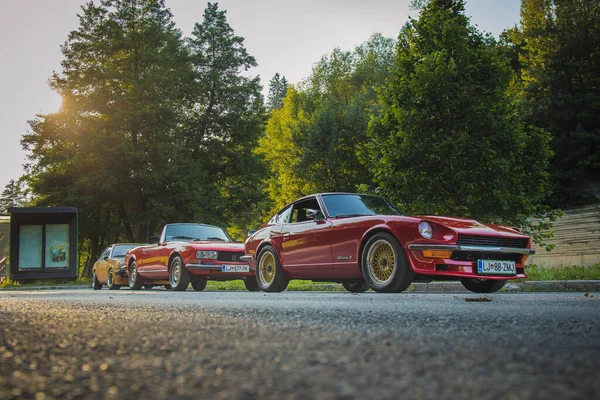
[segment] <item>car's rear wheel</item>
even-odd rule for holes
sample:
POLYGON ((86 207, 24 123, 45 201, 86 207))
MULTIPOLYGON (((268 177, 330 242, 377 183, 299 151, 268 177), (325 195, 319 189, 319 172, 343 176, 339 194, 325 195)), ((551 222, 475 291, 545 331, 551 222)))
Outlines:
POLYGON ((369 238, 364 247, 361 259, 361 268, 365 282, 375 291, 388 293, 393 292, 401 292, 407 289, 414 279, 414 272, 409 264, 403 249, 397 239, 389 233, 385 232, 380 232, 369 238))
POLYGON ((186 290, 190 282, 191 278, 190 274, 185 267, 180 256, 175 256, 171 261, 169 270, 170 284, 174 291, 182 291, 186 290))
POLYGON ((107 282, 107 286, 109 290, 115 290, 120 289, 121 286, 114 283, 114 276, 113 271, 112 269, 108 271, 107 282))
POLYGON ((286 289, 289 282, 289 278, 285 274, 282 268, 276 253, 273 247, 268 245, 261 249, 257 261, 257 282, 260 289, 266 292, 280 292, 286 289))
POLYGON ((257 281, 257 277, 255 276, 249 276, 244 279, 244 284, 247 290, 252 292, 256 291, 260 291, 260 289, 259 285, 257 281))
POLYGON ((202 278, 200 279, 195 279, 191 281, 192 287, 195 291, 202 291, 206 288, 207 284, 207 279, 202 278))
POLYGON ((96 271, 93 271, 92 280, 92 288, 95 290, 101 290, 103 285, 101 284, 100 283, 97 278, 96 271))
POLYGON ((137 270, 137 265, 135 261, 133 261, 129 269, 128 276, 128 280, 129 288, 132 290, 138 290, 142 288, 143 284, 143 282, 137 270))
POLYGON ((472 292, 479 293, 490 293, 497 292, 505 286, 507 282, 506 280, 496 280, 474 279, 461 279, 461 282, 465 288, 472 292))
POLYGON ((358 280, 342 282, 342 286, 347 290, 352 293, 360 293, 368 291, 370 288, 369 284, 365 282, 365 281, 361 279, 362 280, 358 280))

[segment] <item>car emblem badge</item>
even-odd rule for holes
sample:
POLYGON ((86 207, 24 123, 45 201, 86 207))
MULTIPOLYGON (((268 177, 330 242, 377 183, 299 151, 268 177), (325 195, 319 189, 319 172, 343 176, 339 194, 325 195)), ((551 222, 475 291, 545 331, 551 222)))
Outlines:
POLYGON ((234 255, 232 257, 232 261, 236 261, 237 257, 238 256, 234 255))

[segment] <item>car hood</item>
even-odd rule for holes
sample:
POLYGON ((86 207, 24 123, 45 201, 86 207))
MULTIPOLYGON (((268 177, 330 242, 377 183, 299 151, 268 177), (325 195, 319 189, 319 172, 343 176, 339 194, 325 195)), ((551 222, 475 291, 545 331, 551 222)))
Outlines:
POLYGON ((455 217, 427 216, 417 216, 416 218, 441 225, 451 229, 461 234, 483 236, 506 237, 523 238, 528 236, 524 235, 514 228, 493 224, 485 224, 472 219, 455 217))

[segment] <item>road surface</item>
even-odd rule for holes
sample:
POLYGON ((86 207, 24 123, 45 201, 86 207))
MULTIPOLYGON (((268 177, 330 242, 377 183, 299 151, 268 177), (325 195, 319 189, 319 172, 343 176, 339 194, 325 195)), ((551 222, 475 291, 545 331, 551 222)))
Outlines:
POLYGON ((490 295, 455 293, 354 294, 338 292, 287 292, 276 294, 241 292, 175 292, 158 289, 140 291, 75 289, 46 291, 0 291, 0 399, 72 399, 185 398, 262 399, 396 399, 400 398, 505 399, 593 399, 600 395, 600 293, 501 293, 490 295))

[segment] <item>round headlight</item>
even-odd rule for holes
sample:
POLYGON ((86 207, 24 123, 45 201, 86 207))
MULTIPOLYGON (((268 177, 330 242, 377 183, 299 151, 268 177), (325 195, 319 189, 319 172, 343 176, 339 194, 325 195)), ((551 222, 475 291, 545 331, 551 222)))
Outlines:
POLYGON ((427 221, 423 221, 419 224, 418 228, 420 233, 423 237, 427 239, 431 239, 433 235, 433 229, 430 223, 426 222, 427 221))

